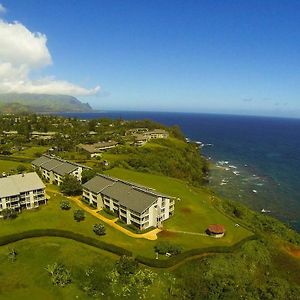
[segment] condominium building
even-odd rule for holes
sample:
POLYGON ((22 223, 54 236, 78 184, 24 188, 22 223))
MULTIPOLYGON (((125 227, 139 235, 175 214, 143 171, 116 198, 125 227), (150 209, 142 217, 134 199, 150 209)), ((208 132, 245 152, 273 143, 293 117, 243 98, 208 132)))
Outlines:
POLYGON ((169 133, 165 130, 161 129, 153 129, 155 130, 145 132, 144 134, 146 138, 151 139, 165 139, 169 137, 169 133))
POLYGON ((167 219, 174 214, 174 200, 171 196, 164 195, 152 189, 115 178, 99 174, 83 185, 83 198, 99 208, 105 208, 112 211, 122 220, 127 224, 132 224, 141 230, 151 227, 161 227, 163 221, 167 219))
POLYGON ((88 169, 87 167, 74 163, 69 162, 60 158, 48 155, 43 155, 32 162, 32 166, 36 169, 39 169, 42 175, 48 182, 59 185, 61 184, 65 175, 71 175, 81 181, 82 173, 83 169, 88 169))
POLYGON ((38 207, 41 204, 45 204, 47 200, 45 196, 45 186, 39 176, 34 172, 29 173, 14 175, 2 178, 0 178, 0 212, 4 209, 13 209, 19 211, 26 209, 30 209, 38 207))
POLYGON ((116 147, 118 144, 118 142, 114 141, 109 141, 105 142, 100 142, 92 144, 80 144, 76 146, 78 150, 89 153, 92 158, 95 157, 101 157, 103 152, 111 149, 116 147))

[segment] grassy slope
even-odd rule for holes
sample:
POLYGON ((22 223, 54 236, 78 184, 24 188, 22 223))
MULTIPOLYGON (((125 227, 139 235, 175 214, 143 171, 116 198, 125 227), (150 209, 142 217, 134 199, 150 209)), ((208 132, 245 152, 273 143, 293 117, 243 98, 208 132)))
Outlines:
POLYGON ((27 167, 29 167, 29 164, 25 163, 15 162, 17 161, 12 161, 0 160, 0 173, 5 172, 7 173, 8 172, 15 169, 21 164, 27 167))
POLYGON ((15 152, 13 154, 14 157, 27 158, 34 159, 35 157, 35 153, 43 153, 47 151, 50 147, 48 146, 29 146, 29 147, 23 150, 15 152))
POLYGON ((252 233, 241 227, 235 227, 233 222, 228 218, 214 209, 210 203, 210 195, 200 189, 192 188, 183 181, 163 176, 141 173, 123 169, 115 168, 106 173, 116 177, 135 182, 154 188, 163 193, 180 198, 180 201, 176 200, 175 205, 175 215, 163 224, 166 229, 182 231, 195 232, 204 233, 209 224, 218 223, 225 225, 227 232, 226 236, 221 239, 214 239, 209 237, 184 234, 169 234, 161 233, 159 238, 169 239, 182 245, 185 249, 221 245, 229 245, 238 241, 252 233))
POLYGON ((5 156, 5 159, 0 159, 0 172, 8 172, 12 170, 15 170, 19 165, 23 165, 28 168, 30 168, 30 163, 25 162, 21 161, 24 159, 33 160, 34 158, 34 154, 38 152, 40 153, 44 153, 50 147, 42 146, 36 146, 34 147, 30 147, 25 149, 21 151, 15 151, 12 155, 12 157, 10 161, 10 156, 5 156))
POLYGON ((90 299, 87 295, 82 292, 74 283, 64 288, 58 288, 52 285, 51 280, 44 267, 55 262, 60 262, 64 264, 74 273, 74 266, 85 269, 86 265, 91 265, 96 262, 99 264, 112 265, 117 257, 107 252, 82 244, 79 247, 77 242, 59 238, 39 238, 24 241, 20 241, 11 245, 18 253, 16 262, 11 262, 7 259, 8 247, 0 247, 0 263, 1 267, 0 274, 0 282, 5 283, 0 285, 0 299, 7 300, 22 299, 26 300, 29 299, 33 300, 37 299, 75 299, 78 295, 78 299, 90 299))
MULTIPOLYGON (((101 221, 88 214, 86 214, 85 220, 81 222, 76 222, 73 218, 73 213, 74 209, 79 209, 76 205, 72 203, 72 209, 68 211, 64 211, 60 209, 59 205, 62 198, 60 195, 54 195, 48 192, 51 196, 51 199, 49 200, 47 205, 41 206, 38 210, 26 211, 23 212, 14 220, 1 221, 0 231, 0 235, 4 235, 34 229, 54 228, 59 229, 63 229, 76 232, 88 236, 95 238, 97 237, 92 230, 92 225, 101 221)), ((116 230, 106 225, 107 232, 106 236, 98 237, 100 239, 107 242, 116 244, 136 253, 140 252, 148 256, 154 257, 154 254, 151 241, 131 238, 116 230)))
MULTIPOLYGON (((110 174, 151 186, 158 189, 162 192, 180 197, 182 201, 177 201, 175 209, 175 215, 169 221, 165 222, 167 229, 197 232, 203 233, 209 224, 214 223, 220 223, 224 224, 227 230, 227 235, 222 239, 215 239, 204 236, 192 236, 187 234, 175 233, 161 233, 158 240, 171 240, 175 243, 180 244, 185 250, 210 246, 225 245, 230 245, 237 242, 251 233, 240 227, 236 229, 232 221, 212 208, 209 203, 208 195, 198 190, 193 190, 186 186, 184 182, 174 179, 146 174, 120 169, 110 170, 110 174)), ((95 237, 95 235, 92 231, 92 225, 101 221, 87 214, 86 219, 82 222, 78 223, 73 220, 73 209, 78 208, 73 204, 71 211, 62 211, 59 206, 62 196, 47 192, 52 196, 47 205, 35 211, 25 211, 12 221, 1 221, 0 231, 0 235, 4 235, 8 234, 32 229, 47 228, 56 228, 65 229, 84 234, 85 235, 95 237)), ((127 236, 113 228, 106 226, 107 230, 107 235, 100 238, 107 242, 116 244, 131 251, 135 254, 138 254, 154 258, 153 246, 157 242, 140 239, 136 239, 127 236)))

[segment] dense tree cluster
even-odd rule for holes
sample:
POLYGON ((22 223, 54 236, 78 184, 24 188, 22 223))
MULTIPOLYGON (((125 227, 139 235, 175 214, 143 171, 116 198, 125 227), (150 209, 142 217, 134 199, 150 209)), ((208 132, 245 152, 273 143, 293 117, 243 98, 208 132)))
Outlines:
POLYGON ((125 154, 131 154, 126 158, 115 162, 115 166, 126 168, 131 168, 138 171, 160 174, 185 180, 194 185, 201 185, 207 183, 208 179, 208 164, 207 160, 200 156, 198 147, 196 145, 170 140, 158 140, 151 142, 158 145, 158 147, 146 147, 134 148, 126 146, 114 148, 110 153, 125 154))
POLYGON ((82 187, 81 183, 77 180, 77 178, 71 175, 67 175, 65 176, 64 176, 63 180, 59 187, 61 192, 66 195, 70 196, 74 196, 79 195, 82 193, 82 187))

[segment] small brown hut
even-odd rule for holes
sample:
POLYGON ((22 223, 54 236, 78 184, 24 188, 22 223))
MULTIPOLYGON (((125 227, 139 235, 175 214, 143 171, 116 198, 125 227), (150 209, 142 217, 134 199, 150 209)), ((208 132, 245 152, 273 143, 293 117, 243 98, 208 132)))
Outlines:
POLYGON ((225 227, 223 225, 219 224, 212 224, 211 226, 210 224, 206 232, 208 232, 206 233, 217 238, 220 238, 224 236, 225 232, 225 227))

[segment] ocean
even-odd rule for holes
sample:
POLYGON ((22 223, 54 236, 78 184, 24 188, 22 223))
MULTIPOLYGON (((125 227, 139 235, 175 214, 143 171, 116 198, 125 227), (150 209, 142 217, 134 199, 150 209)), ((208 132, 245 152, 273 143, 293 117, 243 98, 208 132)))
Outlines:
POLYGON ((64 116, 88 119, 108 117, 108 118, 137 119, 151 119, 166 125, 179 125, 187 138, 196 141, 200 141, 206 145, 200 151, 215 163, 211 173, 211 188, 223 196, 241 202, 258 211, 264 210, 285 222, 295 229, 300 233, 300 119, 291 119, 264 117, 243 116, 185 113, 133 112, 116 111, 94 113, 73 113, 63 114, 64 116))

